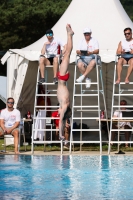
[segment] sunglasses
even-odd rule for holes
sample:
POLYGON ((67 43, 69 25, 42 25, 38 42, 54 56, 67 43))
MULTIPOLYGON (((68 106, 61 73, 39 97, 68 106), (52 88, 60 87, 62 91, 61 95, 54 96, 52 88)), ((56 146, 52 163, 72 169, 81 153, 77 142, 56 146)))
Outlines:
POLYGON ((92 34, 90 33, 84 33, 85 36, 90 36, 92 34))
POLYGON ((53 36, 53 34, 51 33, 47 34, 45 35, 47 36, 53 36))
POLYGON ((8 104, 12 104, 13 106, 14 102, 7 102, 8 104))
POLYGON ((124 34, 126 37, 126 35, 130 35, 132 33, 130 32, 124 34))

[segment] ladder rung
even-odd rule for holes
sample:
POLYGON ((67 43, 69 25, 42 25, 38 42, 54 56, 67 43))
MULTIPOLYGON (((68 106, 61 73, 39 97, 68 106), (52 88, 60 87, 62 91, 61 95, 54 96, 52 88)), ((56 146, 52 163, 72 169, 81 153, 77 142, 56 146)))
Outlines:
POLYGON ((133 94, 114 94, 114 96, 133 96, 133 94))
MULTIPOLYGON (((123 105, 125 106, 119 105, 113 105, 114 108, 118 108, 121 107, 119 108, 123 107, 125 108, 129 108, 133 107, 133 105, 123 105)), ((132 110, 127 110, 130 111, 132 110)))
POLYGON ((46 85, 53 85, 57 86, 57 84, 53 83, 42 83, 44 84, 37 83, 37 85, 43 85, 41 86, 46 85))
POLYGON ((33 131, 55 131, 60 129, 35 129, 37 128, 33 129, 33 131))
POLYGON ((44 140, 46 141, 33 141, 33 144, 41 144, 48 143, 46 144, 51 143, 61 143, 61 141, 55 141, 51 140, 53 141, 49 140, 44 140))
POLYGON ((93 111, 91 112, 96 111, 98 112, 102 110, 90 110, 84 109, 86 110, 76 110, 81 112, 85 111, 83 112, 89 111, 93 111))
MULTIPOLYGON (((88 83, 84 82, 80 83, 75 82, 75 85, 86 85, 88 83)), ((97 82, 91 82, 90 85, 92 85, 99 84, 97 82)))
POLYGON ((36 96, 57 96, 57 94, 36 94, 36 96))
POLYGON ((98 108, 99 106, 94 105, 96 106, 91 105, 93 106, 73 106, 73 108, 93 108, 91 107, 95 108, 98 108))
POLYGON ((72 129, 72 131, 75 131, 73 132, 78 131, 100 131, 100 129, 72 129))
MULTIPOLYGON (((127 84, 124 82, 120 82, 119 84, 124 85, 132 84, 133 84, 133 82, 130 82, 127 84)), ((114 84, 114 85, 118 85, 118 84, 114 84)))
POLYGON ((49 106, 45 105, 47 106, 35 106, 35 108, 59 108, 59 106, 49 106))
POLYGON ((91 140, 86 141, 82 140, 83 141, 71 141, 71 143, 100 143, 103 141, 100 142, 100 140, 98 141, 89 141, 91 140))
POLYGON ((76 94, 73 96, 98 96, 98 94, 76 94))
POLYGON ((100 118, 96 117, 73 117, 73 119, 87 119, 85 120, 90 119, 95 119, 100 121, 100 118))
POLYGON ((123 131, 132 131, 132 129, 113 129, 109 130, 112 132, 113 131, 118 131, 116 132, 120 131, 118 132, 123 131))
MULTIPOLYGON (((54 119, 54 117, 33 117, 33 119, 54 119)), ((59 117, 56 117, 56 119, 59 119, 59 117)))

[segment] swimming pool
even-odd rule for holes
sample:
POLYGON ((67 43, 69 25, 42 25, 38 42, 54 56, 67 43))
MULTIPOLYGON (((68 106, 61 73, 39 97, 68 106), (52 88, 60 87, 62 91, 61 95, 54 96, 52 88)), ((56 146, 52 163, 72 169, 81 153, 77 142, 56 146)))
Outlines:
POLYGON ((21 199, 26 200, 38 200, 36 199, 45 200, 50 200, 54 199, 63 200, 70 200, 68 199, 77 200, 103 200, 101 199, 112 200, 133 200, 133 156, 118 155, 120 156, 74 156, 46 156, 4 155, 0 155, 0 200, 17 200, 21 199))

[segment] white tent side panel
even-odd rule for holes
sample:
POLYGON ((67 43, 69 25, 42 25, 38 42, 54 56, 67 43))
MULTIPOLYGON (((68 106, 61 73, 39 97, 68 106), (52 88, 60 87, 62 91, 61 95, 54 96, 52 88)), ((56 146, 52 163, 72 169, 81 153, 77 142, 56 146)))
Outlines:
POLYGON ((8 97, 12 97, 16 100, 15 101, 14 107, 16 107, 18 103, 18 101, 20 97, 20 95, 23 85, 27 70, 28 66, 29 60, 25 59, 17 54, 10 54, 12 55, 8 58, 7 65, 7 99, 8 97))

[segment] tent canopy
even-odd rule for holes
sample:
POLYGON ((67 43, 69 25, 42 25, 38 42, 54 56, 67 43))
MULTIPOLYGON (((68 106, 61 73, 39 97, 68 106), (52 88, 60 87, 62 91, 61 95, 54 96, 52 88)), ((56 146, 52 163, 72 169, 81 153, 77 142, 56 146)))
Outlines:
MULTIPOLYGON (((132 22, 123 8, 119 0, 83 0, 81 3, 81 0, 72 0, 72 1, 67 10, 53 28, 54 34, 56 37, 60 38, 64 41, 66 41, 66 31, 65 27, 67 23, 70 23, 75 33, 73 38, 74 42, 73 47, 73 51, 71 57, 71 62, 75 62, 75 54, 79 40, 84 36, 82 32, 85 27, 91 27, 92 31, 92 36, 96 38, 100 45, 100 54, 103 62, 108 63, 114 60, 116 49, 119 42, 121 40, 125 37, 123 33, 124 28, 129 27, 133 28, 133 24, 132 22)), ((44 36, 34 43, 26 47, 21 50, 12 50, 19 54, 30 60, 38 60, 43 44, 46 39, 46 36, 44 36)))

